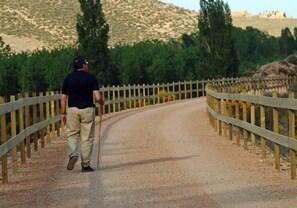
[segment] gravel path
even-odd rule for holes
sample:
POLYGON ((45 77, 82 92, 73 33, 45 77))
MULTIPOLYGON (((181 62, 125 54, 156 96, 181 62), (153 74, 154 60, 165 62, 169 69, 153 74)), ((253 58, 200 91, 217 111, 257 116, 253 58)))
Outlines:
MULTIPOLYGON (((270 208, 287 207, 292 208, 297 206, 297 181, 290 180, 288 167, 281 171, 274 170, 272 157, 262 162, 261 157, 243 149, 214 132, 209 124, 205 108, 205 98, 178 101, 136 110, 130 110, 104 116, 102 126, 100 168, 92 173, 82 173, 78 163, 73 171, 66 171, 67 157, 67 144, 64 136, 53 142, 40 152, 34 153, 32 158, 26 165, 22 165, 18 174, 11 175, 9 185, 0 185, 0 207, 98 207, 123 208, 138 207, 142 208, 159 207, 209 207, 244 208, 253 207, 270 208)), ((96 166, 98 134, 93 154, 93 166, 96 166)))

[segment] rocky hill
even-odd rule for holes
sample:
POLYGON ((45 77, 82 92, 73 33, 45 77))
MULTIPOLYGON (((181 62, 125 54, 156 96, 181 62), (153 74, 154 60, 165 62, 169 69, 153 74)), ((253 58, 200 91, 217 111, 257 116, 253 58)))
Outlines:
MULTIPOLYGON (((77 37, 75 26, 76 22, 76 15, 80 10, 78 0, 45 0, 41 1, 31 0, 22 1, 16 0, 1 0, 0 6, 1 10, 0 17, 0 34, 6 43, 10 45, 14 51, 31 50, 44 47, 49 48, 75 44, 77 37)), ((109 45, 113 46, 117 44, 130 44, 144 40, 151 39, 157 39, 166 41, 172 38, 179 38, 184 32, 188 34, 197 30, 197 12, 178 7, 155 0, 101 0, 106 18, 110 26, 110 38, 109 45)), ((242 27, 251 26, 266 31, 272 35, 279 35, 282 28, 289 27, 292 31, 297 25, 297 19, 287 18, 263 18, 259 16, 243 15, 233 15, 233 22, 234 26, 242 27)))

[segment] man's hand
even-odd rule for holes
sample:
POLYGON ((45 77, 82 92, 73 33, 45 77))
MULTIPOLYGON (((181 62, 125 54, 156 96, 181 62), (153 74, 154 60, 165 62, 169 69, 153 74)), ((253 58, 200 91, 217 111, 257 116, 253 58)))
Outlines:
POLYGON ((102 106, 104 105, 104 101, 105 100, 101 99, 97 102, 102 106))
POLYGON ((62 121, 65 126, 67 122, 67 115, 66 114, 62 114, 62 121))

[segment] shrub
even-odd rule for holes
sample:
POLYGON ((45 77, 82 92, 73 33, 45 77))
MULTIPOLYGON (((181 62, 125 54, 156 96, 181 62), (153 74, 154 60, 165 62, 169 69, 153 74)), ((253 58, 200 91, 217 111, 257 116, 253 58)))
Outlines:
POLYGON ((291 55, 287 57, 287 61, 292 64, 297 65, 297 55, 291 55))

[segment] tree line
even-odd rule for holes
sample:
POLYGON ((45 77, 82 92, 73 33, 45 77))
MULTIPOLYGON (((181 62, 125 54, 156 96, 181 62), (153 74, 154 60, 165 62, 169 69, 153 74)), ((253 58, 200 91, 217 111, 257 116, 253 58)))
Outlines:
POLYGON ((82 13, 77 15, 77 22, 78 42, 75 46, 58 48, 51 50, 42 49, 31 52, 12 53, 9 46, 5 44, 0 36, 0 96, 8 96, 23 92, 38 92, 52 90, 60 90, 64 77, 72 71, 72 60, 77 55, 85 55, 90 65, 90 72, 96 75, 101 85, 146 84, 171 82, 175 81, 209 79, 232 76, 245 76, 262 65, 275 60, 280 60, 297 51, 297 27, 291 32, 289 28, 282 29, 280 37, 271 36, 267 33, 252 27, 248 27, 244 29, 232 26, 231 12, 228 5, 221 0, 200 0, 200 8, 198 19, 198 31, 191 34, 183 34, 180 38, 166 42, 155 40, 148 40, 130 45, 118 45, 112 48, 107 47, 109 28, 104 16, 100 0, 79 0, 82 13))

